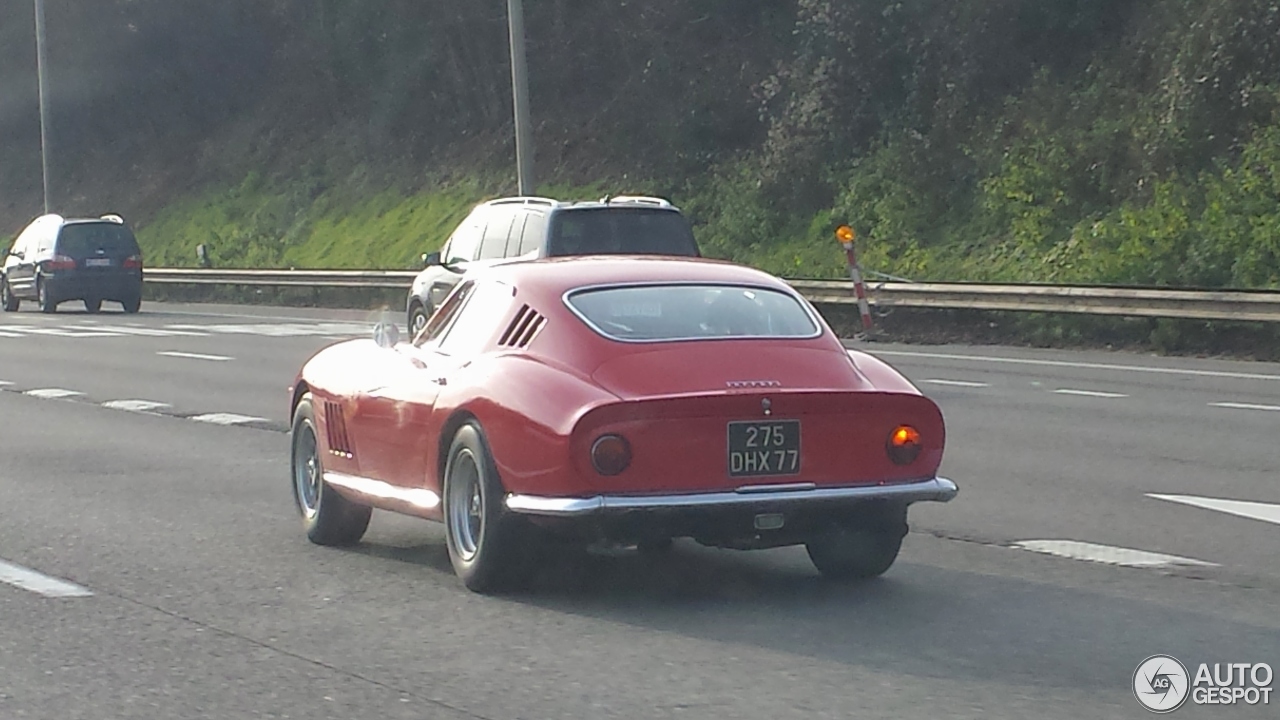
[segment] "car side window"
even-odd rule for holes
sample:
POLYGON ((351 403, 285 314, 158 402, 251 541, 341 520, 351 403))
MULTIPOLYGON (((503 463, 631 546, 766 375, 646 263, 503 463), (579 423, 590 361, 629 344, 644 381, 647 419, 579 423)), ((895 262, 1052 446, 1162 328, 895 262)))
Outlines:
POLYGON ((515 215, 511 210, 504 208, 491 210, 489 221, 483 235, 483 239, 480 249, 479 258, 483 260, 492 259, 500 259, 505 257, 506 244, 515 215))
POLYGON ((522 256, 542 249, 546 237, 547 215, 540 213, 529 213, 522 232, 518 255, 522 256))
POLYGON ((524 229, 530 217, 528 213, 522 212, 517 212, 509 233, 504 256, 510 258, 518 257, 523 254, 520 250, 524 229))
POLYGON ((485 214, 481 212, 474 212, 457 228, 448 243, 448 255, 444 256, 446 262, 469 262, 477 258, 481 238, 484 231, 485 214))
POLYGON ((465 304, 474 289, 474 281, 465 281, 457 286, 444 300, 428 320, 425 326, 413 340, 413 344, 418 347, 439 339, 457 317, 460 310, 465 304))
POLYGON ((497 335, 499 324, 506 322, 514 297, 514 289, 511 285, 490 281, 477 286, 455 322, 451 324, 438 346, 439 351, 449 355, 467 355, 479 352, 497 335))

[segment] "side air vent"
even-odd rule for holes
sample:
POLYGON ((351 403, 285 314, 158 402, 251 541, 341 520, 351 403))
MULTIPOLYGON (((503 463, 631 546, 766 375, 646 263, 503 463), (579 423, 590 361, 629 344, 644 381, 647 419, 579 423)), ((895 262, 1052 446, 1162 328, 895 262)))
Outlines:
POLYGON ((345 416, 340 404, 329 401, 325 401, 325 410, 326 430, 329 450, 331 454, 349 459, 354 457, 345 421, 345 416))
POLYGON ((522 306, 505 331, 499 341, 499 345, 507 347, 524 348, 531 342, 546 324, 546 318, 526 304, 522 306))

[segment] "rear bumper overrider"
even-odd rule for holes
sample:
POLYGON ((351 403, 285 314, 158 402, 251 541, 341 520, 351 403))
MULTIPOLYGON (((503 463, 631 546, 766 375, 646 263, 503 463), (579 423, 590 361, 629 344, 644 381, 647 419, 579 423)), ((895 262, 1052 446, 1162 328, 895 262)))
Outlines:
POLYGON ((739 509, 804 510, 842 504, 879 501, 910 503, 925 501, 948 502, 958 494, 958 486, 948 478, 935 477, 926 480, 888 485, 864 485, 848 487, 818 487, 811 483, 801 483, 761 486, 744 486, 732 491, 706 493, 663 495, 600 495, 589 497, 550 497, 519 494, 507 495, 506 505, 511 512, 546 517, 582 517, 641 512, 675 512, 695 510, 739 509))

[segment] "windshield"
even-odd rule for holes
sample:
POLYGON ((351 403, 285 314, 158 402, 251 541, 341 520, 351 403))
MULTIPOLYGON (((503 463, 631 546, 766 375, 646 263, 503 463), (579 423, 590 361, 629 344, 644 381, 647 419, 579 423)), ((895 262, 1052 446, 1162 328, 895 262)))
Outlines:
POLYGON ((819 326, 806 307, 793 297, 783 292, 747 286, 701 285, 650 285, 583 290, 570 294, 566 302, 590 327, 608 338, 624 341, 662 341, 737 338, 809 338, 820 334, 819 326))
POLYGON ((687 220, 678 212, 645 208, 596 208, 564 211, 553 216, 548 256, 561 256, 595 254, 644 254, 686 256, 698 256, 698 249, 687 220))
POLYGON ((100 250, 107 255, 131 256, 140 253, 138 246, 133 234, 126 226, 116 224, 115 223, 80 223, 67 225, 61 230, 57 244, 59 253, 77 259, 95 254, 100 250))

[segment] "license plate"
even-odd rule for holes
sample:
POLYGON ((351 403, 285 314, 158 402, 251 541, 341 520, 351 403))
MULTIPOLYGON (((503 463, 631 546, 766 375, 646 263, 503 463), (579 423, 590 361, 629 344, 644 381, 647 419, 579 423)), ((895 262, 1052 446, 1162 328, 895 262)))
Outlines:
POLYGON ((111 266, 111 260, 108 258, 92 258, 84 260, 86 267, 107 267, 111 266))
POLYGON ((749 477, 799 474, 800 470, 800 452, 801 448, 800 421, 795 420, 756 422, 737 421, 728 423, 728 469, 730 477, 749 477))

